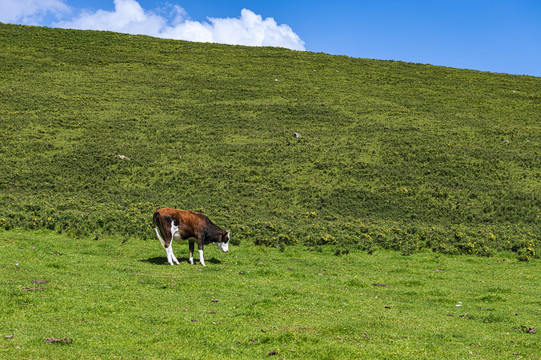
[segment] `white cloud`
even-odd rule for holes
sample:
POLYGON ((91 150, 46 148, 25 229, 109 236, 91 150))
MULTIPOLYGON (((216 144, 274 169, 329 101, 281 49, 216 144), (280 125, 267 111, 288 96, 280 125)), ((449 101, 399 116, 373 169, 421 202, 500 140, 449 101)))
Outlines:
POLYGON ((152 11, 144 10, 136 0, 114 0, 115 7, 113 11, 99 10, 95 12, 84 11, 77 17, 71 20, 59 22, 53 26, 66 28, 104 30, 134 34, 143 34, 158 37, 182 40, 256 46, 275 46, 288 48, 296 50, 305 50, 304 43, 296 33, 287 25, 278 25, 273 18, 264 18, 247 9, 243 9, 239 18, 209 18, 207 22, 191 21, 188 15, 181 6, 173 6, 170 18, 166 18, 152 11))
POLYGON ((57 27, 90 30, 106 30, 134 34, 145 34, 155 36, 159 34, 160 29, 166 25, 166 19, 151 12, 147 12, 134 0, 114 0, 115 6, 114 11, 97 10, 96 12, 83 11, 79 16, 72 20, 59 22, 53 25, 57 27))
POLYGON ((66 4, 64 0, 0 0, 0 21, 7 23, 20 23, 36 25, 40 23, 45 15, 50 15, 59 16, 63 13, 69 12, 69 8, 66 4))
POLYGON ((228 18, 224 19, 214 18, 209 19, 212 24, 212 30, 214 42, 232 44, 238 44, 254 46, 279 46, 299 50, 304 50, 304 42, 293 31, 288 25, 278 25, 273 18, 268 18, 264 19, 258 15, 247 9, 242 9, 240 18, 228 18))

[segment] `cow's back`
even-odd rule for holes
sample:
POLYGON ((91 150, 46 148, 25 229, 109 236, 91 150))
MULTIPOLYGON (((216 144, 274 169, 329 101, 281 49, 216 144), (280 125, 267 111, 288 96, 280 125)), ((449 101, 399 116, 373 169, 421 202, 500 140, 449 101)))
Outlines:
POLYGON ((159 216, 160 220, 168 223, 172 222, 178 227, 178 231, 181 238, 186 239, 193 237, 196 238, 201 234, 205 232, 208 224, 210 221, 205 215, 188 210, 175 209, 169 208, 163 208, 156 210, 154 217, 159 216))

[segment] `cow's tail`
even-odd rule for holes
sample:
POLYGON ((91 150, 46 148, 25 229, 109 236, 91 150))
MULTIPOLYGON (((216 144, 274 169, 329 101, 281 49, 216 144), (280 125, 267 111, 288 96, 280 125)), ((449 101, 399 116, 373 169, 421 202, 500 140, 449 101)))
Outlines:
POLYGON ((161 230, 162 228, 160 220, 160 215, 158 211, 156 211, 153 216, 153 222, 155 229, 155 230, 157 237, 161 244, 164 249, 165 249, 165 243, 162 237, 161 230))

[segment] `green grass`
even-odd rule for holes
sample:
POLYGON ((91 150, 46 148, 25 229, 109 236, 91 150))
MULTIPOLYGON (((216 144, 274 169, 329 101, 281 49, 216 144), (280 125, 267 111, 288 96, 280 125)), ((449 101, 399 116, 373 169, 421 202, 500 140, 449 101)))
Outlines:
POLYGON ((163 250, 157 241, 128 240, 115 238, 77 239, 47 231, 0 231, 2 281, 0 285, 0 357, 14 359, 114 359, 188 359, 265 358, 274 350, 277 358, 294 359, 442 359, 517 359, 539 359, 539 337, 541 300, 539 260, 519 262, 503 252, 492 258, 441 255, 425 251, 405 258, 397 252, 379 251, 372 255, 357 250, 339 258, 326 248, 318 252, 299 245, 288 247, 285 251, 248 244, 231 247, 231 253, 223 254, 215 247, 206 247, 207 267, 187 265, 187 243, 174 244, 181 265, 168 266, 163 250), (72 344, 46 343, 47 338, 71 339, 72 344), (529 328, 537 329, 537 334, 525 332, 529 328))
POLYGON ((276 358, 325 359, 539 358, 539 335, 526 332, 528 328, 540 329, 541 177, 541 79, 388 61, 360 59, 278 49, 191 43, 103 32, 66 30, 0 24, 0 301, 0 358, 111 359, 265 358, 275 350, 276 358), (232 230, 231 254, 223 254, 213 247, 205 249, 206 268, 186 264, 187 244, 174 245, 182 265, 169 267, 151 226, 151 214, 158 207, 178 207, 203 212, 222 228, 232 230), (47 338, 72 339, 71 344, 45 342, 47 338))
POLYGON ((153 237, 149 216, 158 206, 184 208, 203 212, 221 226, 231 229, 235 241, 281 246, 296 243, 341 245, 340 252, 381 247, 409 254, 426 248, 449 254, 489 255, 498 251, 513 251, 523 260, 539 257, 541 208, 541 78, 495 74, 399 62, 367 60, 273 48, 257 48, 184 42, 103 32, 53 29, 0 24, 0 221, 3 228, 47 229, 79 235, 153 237), (303 135, 295 140, 293 132, 303 135))

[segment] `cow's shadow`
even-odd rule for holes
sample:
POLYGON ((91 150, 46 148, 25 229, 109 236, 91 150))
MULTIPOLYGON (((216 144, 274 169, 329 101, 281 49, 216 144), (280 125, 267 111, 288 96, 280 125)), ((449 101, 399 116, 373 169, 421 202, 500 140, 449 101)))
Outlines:
MULTIPOLYGON (((154 257, 146 259, 142 259, 138 261, 143 262, 149 263, 153 265, 169 265, 168 261, 166 256, 161 256, 157 257, 154 257)), ((185 265, 190 265, 189 262, 189 258, 187 257, 177 257, 178 262, 179 261, 180 265, 187 264, 185 265)), ((205 258, 205 263, 219 264, 223 263, 221 261, 215 258, 205 258)), ((199 259, 194 257, 194 265, 200 265, 199 260, 199 259)))

